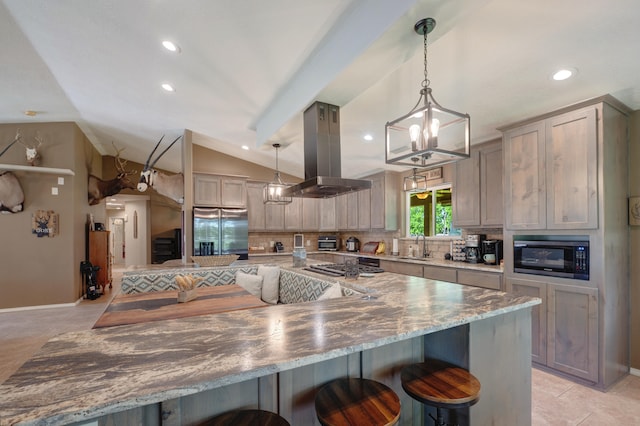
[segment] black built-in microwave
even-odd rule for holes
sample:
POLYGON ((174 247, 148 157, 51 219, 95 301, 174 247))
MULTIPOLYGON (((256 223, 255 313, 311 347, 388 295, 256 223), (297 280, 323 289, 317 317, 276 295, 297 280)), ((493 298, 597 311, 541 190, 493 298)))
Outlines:
POLYGON ((589 280, 589 241, 543 240, 514 240, 513 244, 514 266, 514 272, 583 280, 589 280))

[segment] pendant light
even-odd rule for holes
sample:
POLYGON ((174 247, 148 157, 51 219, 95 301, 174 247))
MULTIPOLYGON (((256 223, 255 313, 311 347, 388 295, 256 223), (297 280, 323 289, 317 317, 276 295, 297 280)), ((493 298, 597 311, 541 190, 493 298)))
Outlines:
POLYGON ((418 101, 411 111, 397 119, 387 122, 385 127, 386 163, 396 165, 407 165, 415 167, 430 167, 452 162, 469 157, 470 147, 470 116, 443 107, 434 100, 428 77, 427 58, 427 35, 435 28, 436 22, 430 17, 417 22, 414 27, 415 32, 423 36, 424 50, 424 78, 418 101))
POLYGON ((417 168, 413 168, 413 172, 412 176, 405 177, 403 181, 403 188, 405 192, 425 192, 427 189, 427 181, 426 176, 420 175, 417 174, 417 168))
POLYGON ((276 169, 273 181, 265 185, 263 191, 263 204, 288 204, 292 202, 292 197, 284 195, 286 189, 290 186, 282 182, 278 168, 278 149, 281 145, 277 143, 272 145, 276 150, 276 169))

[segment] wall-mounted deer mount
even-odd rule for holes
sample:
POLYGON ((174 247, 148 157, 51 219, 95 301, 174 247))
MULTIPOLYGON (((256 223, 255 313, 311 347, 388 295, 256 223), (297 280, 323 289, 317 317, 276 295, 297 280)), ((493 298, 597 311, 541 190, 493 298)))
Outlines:
MULTIPOLYGON (((13 173, 9 171, 0 172, 0 212, 5 213, 16 213, 23 210, 24 200, 24 194, 19 181, 13 173)), ((14 140, 5 148, 0 153, 0 157, 12 146, 20 139, 20 132, 18 131, 14 140)))
POLYGON ((118 171, 118 175, 114 178, 110 180, 103 180, 93 175, 89 175, 88 190, 88 201, 90 205, 98 205, 103 198, 117 194, 124 189, 136 189, 134 183, 129 180, 128 176, 138 173, 137 170, 126 171, 127 160, 123 160, 120 158, 120 154, 124 149, 117 149, 113 143, 116 154, 115 158, 114 158, 116 170, 118 171))
POLYGON ((178 137, 151 162, 152 157, 165 136, 163 135, 158 142, 149 156, 141 173, 139 182, 137 188, 140 192, 144 192, 150 186, 160 194, 170 198, 180 204, 184 203, 184 177, 182 173, 171 175, 166 174, 153 169, 156 163, 182 136, 178 137))
POLYGON ((37 133, 34 138, 37 143, 38 144, 33 147, 26 144, 22 141, 22 137, 18 137, 18 142, 25 147, 25 153, 26 159, 29 165, 34 166, 39 165, 41 158, 40 154, 37 149, 42 145, 43 141, 41 137, 37 133))

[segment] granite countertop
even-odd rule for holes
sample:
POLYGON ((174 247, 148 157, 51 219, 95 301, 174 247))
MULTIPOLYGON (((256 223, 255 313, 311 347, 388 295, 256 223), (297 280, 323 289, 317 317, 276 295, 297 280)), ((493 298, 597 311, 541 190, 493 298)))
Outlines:
MULTIPOLYGON (((0 424, 62 424, 81 421, 139 406, 175 398, 407 339, 533 306, 540 303, 539 299, 513 295, 491 290, 389 273, 381 273, 369 278, 354 280, 334 279, 346 286, 364 292, 366 296, 356 296, 290 305, 274 305, 266 308, 60 334, 49 341, 13 375, 0 386, 0 424)), ((315 276, 313 272, 291 268, 291 259, 283 258, 279 263, 284 268, 315 276)))

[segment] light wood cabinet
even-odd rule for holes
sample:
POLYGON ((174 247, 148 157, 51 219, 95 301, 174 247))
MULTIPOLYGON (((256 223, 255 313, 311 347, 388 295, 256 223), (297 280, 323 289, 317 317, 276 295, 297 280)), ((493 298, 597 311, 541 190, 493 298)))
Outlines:
POLYGON ((349 230, 348 225, 349 225, 348 218, 348 194, 344 194, 336 197, 336 221, 337 229, 341 231, 344 230, 349 230))
POLYGON ((533 342, 534 360, 568 376, 590 381, 599 389, 607 389, 629 372, 629 278, 628 187, 628 135, 630 110, 610 95, 606 95, 501 128, 504 138, 505 196, 505 228, 503 233, 505 253, 505 280, 509 291, 541 296, 540 318, 533 321, 541 331, 533 342), (513 241, 521 235, 544 236, 553 235, 586 238, 590 241, 590 276, 588 281, 534 276, 513 272, 513 241))
POLYGON ((369 230, 371 227, 371 190, 369 189, 357 191, 358 203, 358 230, 369 230))
POLYGON ((394 231, 398 230, 399 225, 401 185, 400 174, 393 172, 385 172, 367 177, 371 180, 370 201, 370 225, 372 229, 380 230, 394 231))
POLYGON ((242 178, 199 173, 194 173, 193 177, 194 185, 194 206, 222 207, 243 208, 247 206, 247 196, 246 179, 242 178))
POLYGON ((502 141, 485 144, 471 150, 470 158, 456 162, 454 166, 453 199, 452 220, 454 227, 475 227, 479 226, 494 227, 503 227, 503 194, 502 171, 503 167, 502 152, 502 141))
POLYGON ((435 266, 429 265, 423 266, 423 277, 425 278, 443 281, 452 282, 454 283, 457 282, 457 269, 453 268, 435 266))
POLYGON ((321 199, 319 205, 320 222, 319 231, 328 231, 333 232, 337 230, 336 215, 336 197, 321 199))
POLYGON ((110 232, 108 231, 89 231, 89 261, 94 266, 98 266, 99 268, 96 275, 97 284, 101 286, 103 293, 107 283, 111 289, 112 287, 112 267, 109 236, 110 232))
POLYGON ((321 199, 313 198, 302 198, 302 227, 303 231, 318 232, 320 225, 320 203, 321 199))
POLYGON ((546 120, 546 144, 547 208, 547 229, 594 229, 598 228, 597 148, 596 107, 588 107, 546 120))
POLYGON ((402 262, 380 260, 380 266, 385 272, 389 272, 406 275, 419 277, 423 277, 422 265, 402 262))
POLYGON ((541 299, 542 303, 533 307, 531 324, 532 330, 532 361, 546 366, 547 352, 547 287, 546 283, 537 281, 517 279, 506 279, 506 291, 512 293, 524 296, 536 297, 541 299))
POLYGON ((504 135, 504 150, 506 213, 506 227, 513 230, 526 229, 598 229, 598 169, 596 107, 586 107, 507 131, 504 135))
POLYGON ((542 303, 532 309, 532 361, 569 374, 598 383, 598 289, 576 285, 568 285, 539 281, 519 279, 507 279, 507 292, 540 298, 542 303))
POLYGON ((358 192, 354 192, 346 194, 347 218, 347 230, 354 230, 358 229, 359 218, 358 217, 358 192))
POLYGON ((302 230, 302 215, 303 199, 301 198, 295 197, 292 198, 292 202, 284 206, 284 218, 285 230, 290 231, 298 231, 302 230))
POLYGON ((285 227, 285 205, 279 204, 264 204, 265 218, 265 230, 270 231, 282 231, 285 227))
POLYGON ((457 274, 457 283, 496 290, 502 290, 502 273, 497 273, 464 269, 458 269, 457 274))
POLYGON ((547 337, 547 366, 594 382, 598 382, 598 290, 593 288, 552 284, 548 284, 547 303, 548 324, 547 337))
POLYGON ((261 231, 266 230, 266 217, 265 206, 262 200, 264 183, 259 183, 249 182, 246 184, 247 196, 248 229, 250 231, 261 231))

